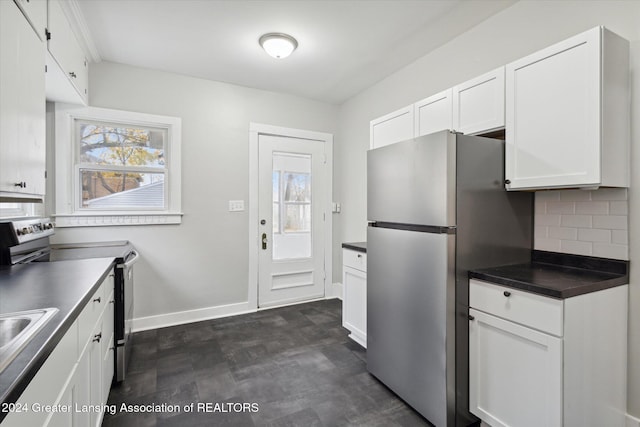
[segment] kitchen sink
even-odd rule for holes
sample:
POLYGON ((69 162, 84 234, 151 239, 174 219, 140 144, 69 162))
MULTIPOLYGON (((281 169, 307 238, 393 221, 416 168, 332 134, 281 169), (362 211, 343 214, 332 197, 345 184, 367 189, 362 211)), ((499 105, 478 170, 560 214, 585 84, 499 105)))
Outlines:
POLYGON ((51 318, 58 310, 57 308, 40 309, 8 313, 0 315, 0 372, 2 372, 36 334, 51 318))

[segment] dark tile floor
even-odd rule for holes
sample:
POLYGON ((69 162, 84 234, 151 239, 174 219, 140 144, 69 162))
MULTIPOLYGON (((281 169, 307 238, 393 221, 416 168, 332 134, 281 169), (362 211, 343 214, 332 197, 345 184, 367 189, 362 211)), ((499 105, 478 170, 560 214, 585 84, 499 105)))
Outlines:
POLYGON ((117 414, 105 416, 103 426, 134 426, 138 427, 167 426, 236 426, 240 427, 263 426, 311 427, 316 426, 429 426, 425 420, 366 371, 366 351, 347 337, 348 331, 341 327, 341 301, 328 300, 263 311, 250 314, 148 331, 135 334, 131 363, 126 381, 111 390, 108 404, 117 406, 117 414), (181 405, 176 412, 162 406, 154 412, 123 412, 121 404, 136 405, 133 409, 147 409, 147 405, 181 405), (184 405, 195 404, 193 412, 184 411, 184 405))

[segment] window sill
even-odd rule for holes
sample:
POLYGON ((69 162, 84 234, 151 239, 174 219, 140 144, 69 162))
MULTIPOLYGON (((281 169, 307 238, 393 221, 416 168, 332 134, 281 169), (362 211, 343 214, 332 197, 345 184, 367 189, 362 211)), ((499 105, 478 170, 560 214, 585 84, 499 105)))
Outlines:
POLYGON ((144 212, 138 213, 134 212, 128 213, 106 213, 69 214, 56 214, 52 215, 55 219, 55 226, 59 228, 72 227, 88 227, 111 226, 150 225, 170 225, 181 224, 183 213, 170 213, 162 212, 154 213, 144 212))

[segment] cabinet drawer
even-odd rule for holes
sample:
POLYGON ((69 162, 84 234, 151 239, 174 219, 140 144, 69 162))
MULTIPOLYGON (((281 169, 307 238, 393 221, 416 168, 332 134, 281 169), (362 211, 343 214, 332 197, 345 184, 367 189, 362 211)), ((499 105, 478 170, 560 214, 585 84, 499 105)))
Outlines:
POLYGON ((343 252, 343 264, 344 266, 353 268, 361 271, 366 272, 366 253, 350 250, 345 249, 343 252))
POLYGON ((108 277, 100 286, 96 292, 94 293, 81 313, 79 317, 79 350, 78 357, 82 354, 87 343, 90 339, 91 334, 103 311, 107 303, 105 295, 105 285, 109 282, 110 278, 108 277))
POLYGON ((560 337, 563 335, 563 317, 564 305, 562 300, 542 296, 504 286, 476 280, 470 280, 469 299, 469 304, 472 308, 560 337))

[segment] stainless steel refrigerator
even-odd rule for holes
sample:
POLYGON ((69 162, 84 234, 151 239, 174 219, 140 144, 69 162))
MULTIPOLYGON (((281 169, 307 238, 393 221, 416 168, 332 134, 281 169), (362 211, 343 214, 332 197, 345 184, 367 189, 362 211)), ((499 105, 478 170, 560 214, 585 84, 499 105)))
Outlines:
POLYGON ((468 425, 478 420, 468 412, 468 269, 529 261, 532 247, 533 212, 532 193, 504 191, 504 142, 500 140, 469 136, 444 131, 368 151, 367 168, 368 226, 367 249, 367 365, 370 372, 436 426, 468 425))

